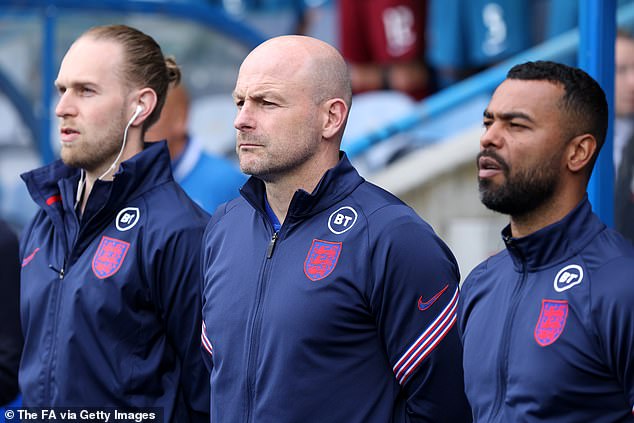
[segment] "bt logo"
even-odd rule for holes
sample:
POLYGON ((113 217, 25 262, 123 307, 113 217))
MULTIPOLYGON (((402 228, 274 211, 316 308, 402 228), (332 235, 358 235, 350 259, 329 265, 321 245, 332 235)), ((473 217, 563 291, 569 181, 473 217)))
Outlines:
POLYGON ((580 284, 583 278, 583 270, 581 266, 577 265, 570 265, 561 269, 557 274, 554 280, 554 289, 558 292, 562 292, 576 285, 580 284))
POLYGON ((115 221, 116 227, 119 231, 125 231, 129 230, 136 225, 139 219, 140 215, 139 209, 135 207, 129 207, 120 211, 117 216, 115 221))
POLYGON ((352 228, 355 223, 357 219, 357 212, 353 208, 348 206, 345 206, 340 208, 331 214, 328 221, 328 229, 335 234, 341 234, 347 231, 352 228))

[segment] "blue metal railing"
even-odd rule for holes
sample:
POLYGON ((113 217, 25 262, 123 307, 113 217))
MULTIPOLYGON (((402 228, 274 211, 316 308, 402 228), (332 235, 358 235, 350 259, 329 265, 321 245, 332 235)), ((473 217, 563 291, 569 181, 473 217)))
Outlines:
MULTIPOLYGON (((604 89, 609 105, 610 122, 613 122, 614 114, 614 77, 615 73, 614 64, 614 48, 616 32, 616 0, 582 0, 579 10, 579 25, 581 29, 578 56, 579 66, 584 69, 598 81, 604 89)), ((598 158, 587 190, 594 209, 608 226, 614 227, 614 178, 615 172, 613 162, 613 125, 610 123, 604 146, 598 158)))

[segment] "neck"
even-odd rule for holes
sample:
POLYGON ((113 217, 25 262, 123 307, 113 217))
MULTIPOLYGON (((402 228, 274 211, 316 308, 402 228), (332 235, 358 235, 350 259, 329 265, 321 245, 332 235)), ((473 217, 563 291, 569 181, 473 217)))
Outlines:
POLYGON ((267 200, 269 205, 281 224, 283 224, 288 211, 289 206, 296 189, 289 187, 282 186, 274 182, 265 182, 267 200))
POLYGON ((129 138, 126 143, 124 150, 119 157, 119 152, 114 156, 105 161, 104 165, 94 170, 85 170, 85 186, 80 201, 80 210, 82 215, 88 199, 96 181, 100 179, 104 181, 112 181, 115 175, 118 171, 121 163, 140 153, 143 149, 143 144, 138 136, 133 136, 132 134, 128 134, 129 138))
POLYGON ((302 169, 293 171, 292 173, 271 178, 264 180, 266 191, 267 199, 271 208, 281 223, 283 224, 288 211, 289 206, 295 192, 301 189, 308 193, 312 193, 323 176, 326 172, 338 164, 338 149, 337 153, 331 157, 323 155, 321 158, 316 156, 307 161, 304 165, 302 169))
POLYGON ((510 221, 511 231, 512 237, 519 238, 527 236, 543 228, 561 220, 576 207, 583 198, 585 194, 585 188, 584 190, 570 193, 566 195, 565 193, 555 193, 552 198, 540 206, 527 213, 517 216, 511 216, 510 221))

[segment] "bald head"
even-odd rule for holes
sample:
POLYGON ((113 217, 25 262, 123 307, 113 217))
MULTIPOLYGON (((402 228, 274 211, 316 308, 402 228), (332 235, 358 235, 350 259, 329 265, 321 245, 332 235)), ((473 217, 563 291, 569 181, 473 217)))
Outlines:
POLYGON ((346 64, 340 54, 331 46, 317 39, 301 36, 284 36, 271 39, 258 46, 247 56, 240 68, 233 96, 238 111, 233 124, 237 130, 236 148, 242 171, 260 178, 268 183, 286 187, 291 193, 300 188, 310 193, 325 171, 335 166, 339 160, 339 151, 347 119, 351 96, 350 82, 346 64))
POLYGON ((305 36, 290 35, 272 38, 259 45, 245 59, 240 69, 240 73, 246 68, 252 69, 254 67, 260 68, 262 73, 268 73, 276 75, 312 95, 316 104, 334 98, 342 98, 349 108, 351 103, 352 93, 347 65, 340 53, 332 46, 320 40, 305 36))

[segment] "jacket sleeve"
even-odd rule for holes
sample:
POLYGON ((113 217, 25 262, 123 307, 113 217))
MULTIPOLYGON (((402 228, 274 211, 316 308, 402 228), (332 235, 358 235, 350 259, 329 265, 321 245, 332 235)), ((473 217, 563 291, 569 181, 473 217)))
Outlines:
POLYGON ((634 417, 634 306, 634 282, 632 274, 634 267, 634 258, 621 257, 604 265, 601 270, 592 276, 592 308, 591 315, 594 322, 600 345, 605 355, 609 369, 622 387, 624 395, 628 402, 628 410, 634 417))
POLYGON ((209 422, 209 377, 200 352, 201 334, 201 296, 200 263, 202 235, 204 227, 192 226, 172 233, 163 249, 163 253, 157 264, 157 296, 168 339, 180 358, 182 371, 180 384, 189 410, 192 422, 209 422))
MULTIPOLYGON (((201 247, 200 283, 201 299, 202 303, 201 306, 201 314, 204 309, 206 303, 205 286, 205 270, 207 267, 208 257, 207 240, 210 226, 214 224, 209 224, 205 230, 203 237, 203 243, 201 247)), ((208 372, 212 373, 213 363, 212 359, 213 355, 213 346, 208 338, 205 321, 205 316, 202 314, 201 335, 201 340, 200 347, 204 363, 208 372)))
POLYGON ((0 405, 6 404, 15 398, 18 393, 18 370, 23 342, 21 330, 19 311, 19 296, 20 284, 19 277, 20 273, 19 250, 17 238, 6 224, 0 221, 0 267, 2 274, 0 281, 1 302, 0 307, 0 405))
POLYGON ((445 244, 435 235, 430 227, 415 216, 405 213, 400 216, 390 216, 388 225, 382 228, 379 233, 370 236, 372 245, 371 264, 374 280, 371 304, 395 379, 401 390, 401 402, 397 403, 395 421, 424 422, 445 422, 458 423, 471 421, 471 413, 464 391, 461 345, 456 325, 459 290, 459 272, 455 259, 445 244))

